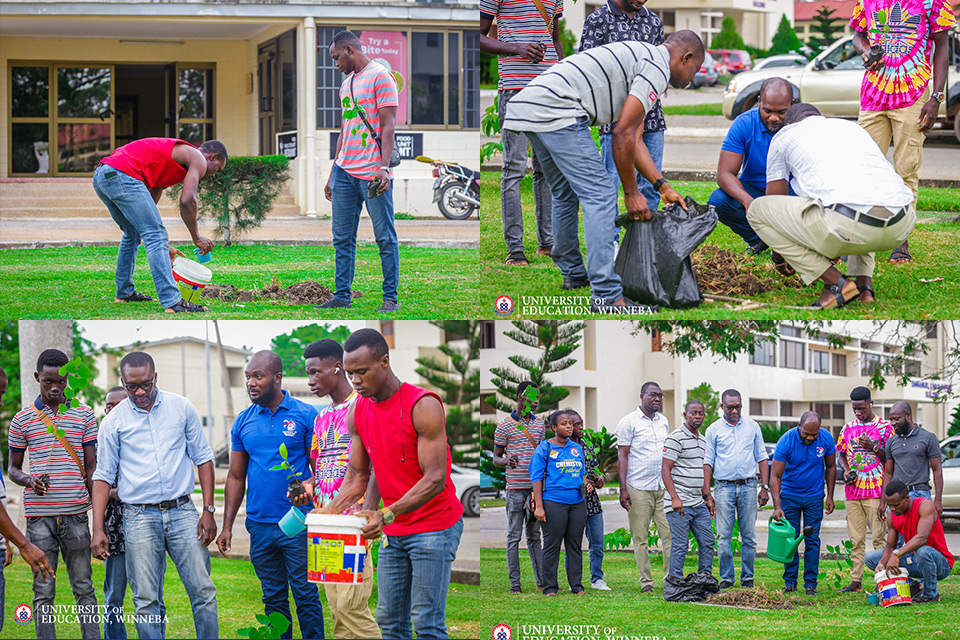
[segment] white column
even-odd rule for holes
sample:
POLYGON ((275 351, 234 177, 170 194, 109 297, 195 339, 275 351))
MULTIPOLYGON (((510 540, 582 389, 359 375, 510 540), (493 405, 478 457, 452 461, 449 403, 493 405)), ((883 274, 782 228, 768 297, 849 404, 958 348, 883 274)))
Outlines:
POLYGON ((316 205, 318 183, 316 165, 316 91, 317 87, 316 72, 316 31, 314 18, 306 17, 304 21, 304 75, 305 81, 303 85, 306 94, 304 102, 302 133, 305 139, 305 151, 306 159, 305 166, 306 216, 316 217, 317 213, 316 205))

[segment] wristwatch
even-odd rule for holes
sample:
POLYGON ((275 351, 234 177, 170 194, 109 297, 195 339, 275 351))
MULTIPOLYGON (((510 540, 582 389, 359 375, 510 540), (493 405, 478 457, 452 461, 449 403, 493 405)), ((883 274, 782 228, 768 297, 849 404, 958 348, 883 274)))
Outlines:
POLYGON ((897 548, 892 551, 893 554, 895 555, 899 558, 901 555, 901 549, 897 548))
POLYGON ((387 506, 379 509, 383 516, 383 521, 384 525, 389 525, 393 523, 395 519, 395 516, 391 510, 387 506))
POLYGON ((212 506, 206 506, 202 507, 202 510, 211 514, 215 514, 216 511, 215 506, 210 505, 212 506))
POLYGON ((764 490, 765 490, 769 491, 770 489, 769 485, 765 484, 764 484, 760 487, 764 490))
POLYGON ((941 104, 944 102, 945 96, 944 92, 940 91, 938 92, 934 92, 931 97, 935 99, 941 104))
POLYGON ((656 181, 653 185, 654 190, 659 192, 659 191, 663 184, 667 182, 666 178, 662 177, 656 181))

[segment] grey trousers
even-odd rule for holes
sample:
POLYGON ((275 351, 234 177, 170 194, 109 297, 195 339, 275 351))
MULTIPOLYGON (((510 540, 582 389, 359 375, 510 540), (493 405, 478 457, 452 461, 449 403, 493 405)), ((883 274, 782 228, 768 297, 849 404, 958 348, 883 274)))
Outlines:
POLYGON ((515 489, 506 491, 507 541, 507 555, 508 575, 512 589, 521 589, 521 575, 519 557, 519 545, 521 534, 525 533, 527 547, 535 577, 537 588, 542 590, 543 584, 543 561, 540 524, 526 507, 531 494, 532 489, 515 489))
MULTIPOLYGON (((524 255, 523 236, 523 217, 521 203, 521 180, 526 172, 528 140, 525 134, 505 131, 502 129, 508 103, 518 90, 509 90, 498 92, 498 105, 503 151, 503 160, 501 190, 501 211, 504 230, 504 237, 509 257, 519 257, 524 255)), ((553 245, 552 219, 552 195, 535 153, 531 151, 533 171, 533 191, 538 247, 548 247, 553 245)))

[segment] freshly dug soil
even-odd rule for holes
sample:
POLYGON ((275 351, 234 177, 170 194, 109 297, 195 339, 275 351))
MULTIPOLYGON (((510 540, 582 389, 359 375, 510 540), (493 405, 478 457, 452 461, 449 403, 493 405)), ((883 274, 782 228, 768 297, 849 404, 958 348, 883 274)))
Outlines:
MULTIPOLYGON (((220 300, 226 302, 252 302, 258 300, 267 300, 299 305, 312 305, 324 303, 334 297, 334 292, 328 288, 313 281, 298 282, 285 288, 275 281, 269 285, 258 291, 238 288, 232 285, 221 285, 211 284, 206 286, 203 291, 202 297, 220 300)), ((359 297, 355 292, 354 297, 359 297)))
POLYGON ((802 281, 796 276, 785 278, 776 273, 771 262, 756 264, 746 256, 712 245, 698 247, 690 256, 701 290, 708 294, 728 296, 752 296, 775 288, 799 288, 803 286, 802 281))
POLYGON ((711 595, 704 603, 710 604, 740 607, 746 607, 769 610, 777 610, 792 609, 805 603, 793 598, 789 598, 779 592, 769 591, 761 587, 757 587, 750 589, 734 589, 711 595))

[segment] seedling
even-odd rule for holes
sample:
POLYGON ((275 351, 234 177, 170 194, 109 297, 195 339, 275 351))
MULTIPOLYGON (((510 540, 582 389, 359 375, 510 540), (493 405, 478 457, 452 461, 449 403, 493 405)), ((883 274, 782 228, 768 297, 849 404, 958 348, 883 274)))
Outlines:
MULTIPOLYGON (((365 115, 366 113, 363 107, 353 99, 353 102, 349 96, 342 99, 343 112, 342 116, 344 120, 352 119, 358 117, 361 113, 365 115), (350 105, 352 101, 353 106, 350 105)), ((361 135, 361 146, 365 148, 367 144, 369 133, 364 125, 361 135)), ((360 127, 359 126, 351 128, 351 134, 356 135, 360 127)))
MULTIPOLYGON (((60 374, 67 377, 67 385, 64 391, 64 401, 58 405, 57 410, 56 422, 46 428, 47 432, 60 439, 65 437, 65 430, 59 427, 62 414, 72 407, 78 407, 80 403, 77 396, 86 389, 90 382, 92 375, 90 367, 83 363, 80 357, 75 357, 59 369, 60 374)), ((44 466, 44 472, 38 480, 45 486, 45 490, 49 490, 51 486, 50 476, 46 472, 49 462, 53 455, 53 447, 44 466)))
POLYGON ((287 477, 289 481, 288 486, 288 490, 291 500, 295 499, 306 491, 298 477, 304 474, 296 472, 289 463, 288 456, 288 451, 285 443, 282 443, 278 450, 283 460, 283 462, 270 468, 270 470, 288 470, 287 477))
POLYGON ((280 639, 290 626, 290 622, 282 613, 274 611, 268 615, 260 614, 256 614, 256 620, 264 626, 238 629, 236 633, 240 637, 255 639, 280 639))

